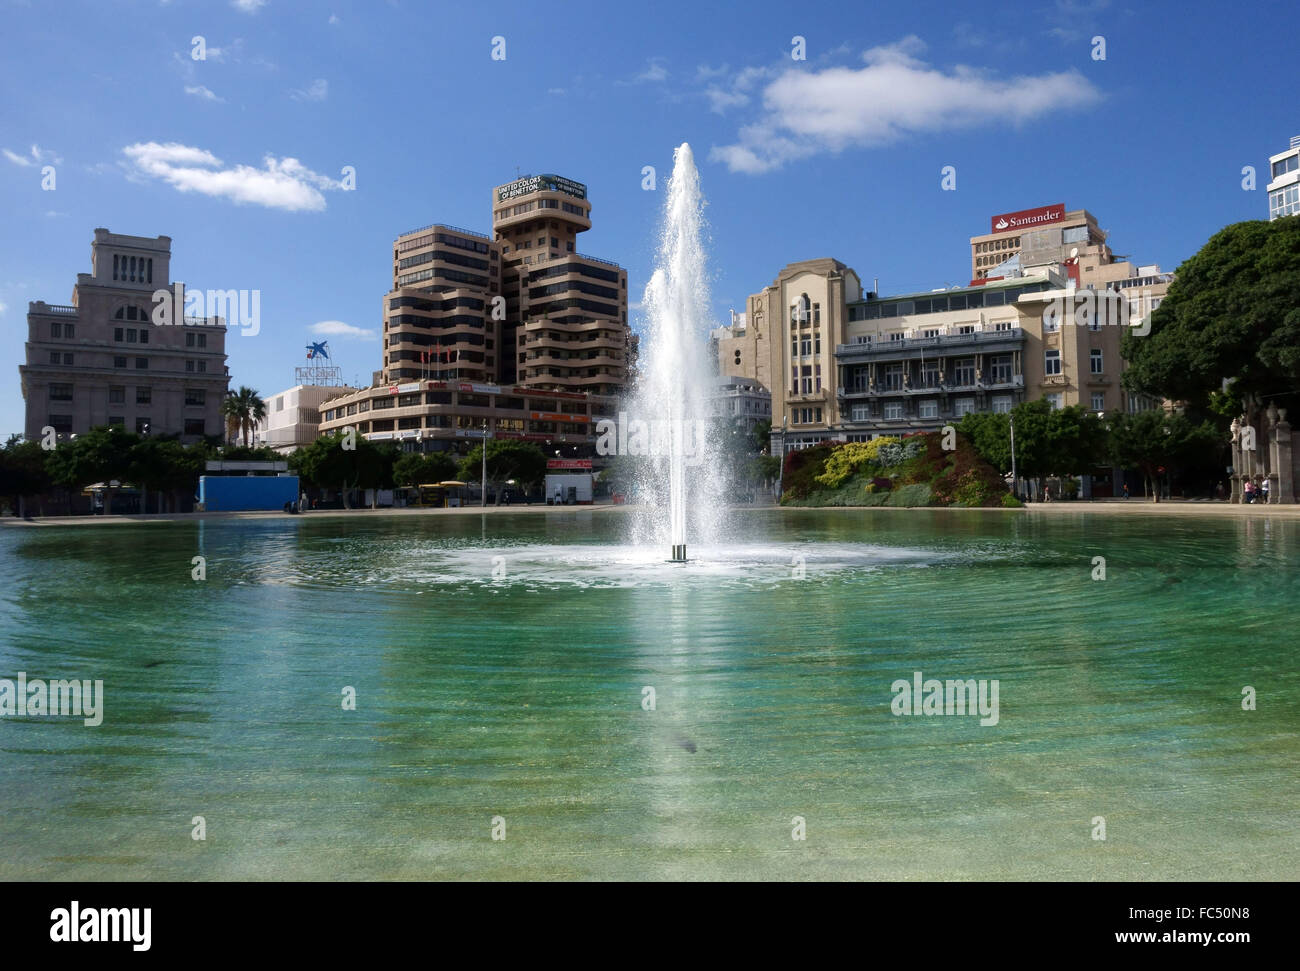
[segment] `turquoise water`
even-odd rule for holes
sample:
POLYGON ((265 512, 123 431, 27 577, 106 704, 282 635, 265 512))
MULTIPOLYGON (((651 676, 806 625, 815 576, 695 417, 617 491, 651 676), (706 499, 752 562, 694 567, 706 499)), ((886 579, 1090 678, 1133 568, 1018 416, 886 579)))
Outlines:
POLYGON ((1300 689, 1296 638, 1300 521, 878 510, 754 510, 736 514, 730 546, 699 551, 685 568, 620 545, 623 515, 585 511, 266 520, 0 530, 0 676, 103 679, 106 711, 98 728, 69 717, 0 717, 0 878, 85 879, 1295 879, 1300 876, 1300 689), (894 716, 891 684, 920 670, 926 678, 999 680, 999 723, 982 728, 978 716, 894 716), (207 580, 191 580, 193 556, 206 556, 207 580), (1258 691, 1257 711, 1242 711, 1242 687, 1258 691), (205 817, 206 841, 191 839, 193 816, 205 817), (1106 580, 1093 581, 1093 556, 1106 557, 1106 580), (356 711, 342 710, 343 687, 356 688, 356 711), (807 840, 792 840, 793 817, 803 816, 807 840), (655 688, 655 711, 642 710, 643 687, 655 688), (505 840, 492 840, 493 817, 505 818, 505 840), (1092 839, 1096 816, 1105 817, 1106 840, 1092 839))

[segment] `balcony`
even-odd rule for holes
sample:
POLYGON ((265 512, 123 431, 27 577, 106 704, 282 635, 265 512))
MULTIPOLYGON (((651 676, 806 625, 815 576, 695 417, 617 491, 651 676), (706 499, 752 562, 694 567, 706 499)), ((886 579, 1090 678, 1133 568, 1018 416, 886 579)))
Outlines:
POLYGON ((876 341, 869 343, 837 344, 834 357, 842 363, 863 362, 873 360, 907 360, 933 357, 974 350, 980 353, 1010 352, 1021 348, 1025 339, 1025 331, 1019 327, 1006 330, 976 332, 935 337, 876 341))

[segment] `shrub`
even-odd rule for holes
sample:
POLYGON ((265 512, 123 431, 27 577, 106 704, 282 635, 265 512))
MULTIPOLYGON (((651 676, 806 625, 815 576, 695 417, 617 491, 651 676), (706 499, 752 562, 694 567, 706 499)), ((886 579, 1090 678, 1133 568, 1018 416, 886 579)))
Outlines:
POLYGON ((1004 493, 1001 497, 1001 506, 1005 508, 1019 508, 1023 506, 1023 503, 1010 493, 1004 493))
POLYGON ((889 493, 884 505, 898 507, 913 507, 926 506, 931 503, 931 491, 929 485, 922 483, 916 483, 897 487, 889 493))

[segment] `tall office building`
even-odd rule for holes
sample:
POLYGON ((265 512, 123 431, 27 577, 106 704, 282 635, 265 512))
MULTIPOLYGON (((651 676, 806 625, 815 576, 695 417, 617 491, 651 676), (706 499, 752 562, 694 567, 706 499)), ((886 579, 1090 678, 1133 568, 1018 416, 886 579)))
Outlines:
POLYGON ((493 189, 493 234, 500 249, 507 320, 502 331, 501 382, 538 390, 579 391, 608 396, 621 394, 628 384, 635 361, 635 345, 627 325, 627 274, 618 264, 577 252, 577 237, 591 227, 591 206, 585 185, 553 174, 524 177, 493 189))
POLYGON ((1291 137, 1289 150, 1270 157, 1270 181, 1267 187, 1269 206, 1269 220, 1274 220, 1283 216, 1300 214, 1300 135, 1291 137))
POLYGON ((53 305, 40 301, 29 303, 25 362, 19 368, 26 407, 25 437, 38 440, 47 426, 60 435, 81 434, 96 426, 119 425, 138 433, 179 436, 186 443, 224 432, 220 410, 230 381, 224 346, 226 327, 220 318, 184 318, 175 325, 159 326, 152 322, 155 290, 173 289, 169 280, 171 239, 166 236, 151 238, 116 234, 96 228, 91 246, 92 273, 78 274, 69 305, 53 305))

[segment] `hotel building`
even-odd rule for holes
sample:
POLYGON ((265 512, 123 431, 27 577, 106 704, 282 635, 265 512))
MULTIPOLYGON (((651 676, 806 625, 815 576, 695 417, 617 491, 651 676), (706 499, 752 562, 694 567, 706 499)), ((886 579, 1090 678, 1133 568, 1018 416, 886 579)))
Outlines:
POLYGON ((77 275, 69 305, 53 305, 39 301, 29 303, 25 363, 18 365, 26 410, 24 435, 30 440, 40 439, 46 426, 61 435, 81 434, 96 426, 118 425, 139 433, 179 436, 184 443, 224 432, 220 410, 229 384, 225 347, 226 327, 220 318, 184 318, 183 326, 156 326, 152 321, 154 290, 169 289, 171 238, 122 235, 96 228, 91 246, 91 273, 77 275))
MULTIPOLYGON (((1077 405, 1098 412, 1146 410, 1157 402, 1122 391, 1119 380, 1124 366, 1119 351, 1123 320, 1154 310, 1172 277, 1154 268, 1114 262, 1094 219, 1083 210, 1075 222, 1088 236, 1067 238, 1063 226, 1035 230, 1008 220, 1004 231, 1020 241, 997 266, 998 274, 974 278, 968 286, 888 296, 863 291, 856 272, 834 259, 810 260, 785 266, 771 286, 749 298, 744 319, 714 333, 719 373, 755 379, 772 390, 773 454, 827 440, 866 440, 880 435, 939 429, 973 411, 1007 412, 1021 401, 1043 399, 1058 407, 1077 405)), ((972 259, 983 259, 985 237, 972 238, 972 259)), ((1055 221, 1067 222, 1064 206, 1059 206, 1055 221)))
POLYGON ((1300 214, 1300 135, 1291 137, 1289 150, 1270 157, 1270 181, 1267 187, 1269 206, 1269 220, 1274 220, 1283 216, 1300 214))
POLYGON ((335 385, 304 385, 300 384, 271 396, 265 400, 266 416, 256 424, 253 436, 254 445, 269 447, 285 455, 318 439, 321 416, 320 407, 324 402, 356 389, 335 385))

